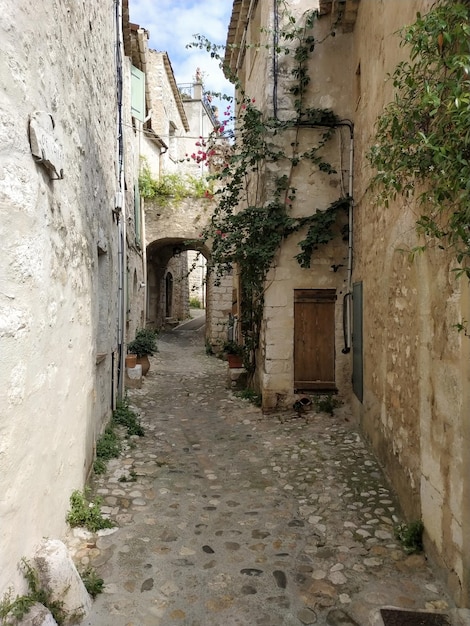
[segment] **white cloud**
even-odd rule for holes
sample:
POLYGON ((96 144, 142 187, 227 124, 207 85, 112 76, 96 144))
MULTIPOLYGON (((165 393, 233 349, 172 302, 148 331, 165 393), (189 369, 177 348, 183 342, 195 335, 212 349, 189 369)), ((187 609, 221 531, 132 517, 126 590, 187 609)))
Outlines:
POLYGON ((177 82, 182 83, 192 82, 198 67, 203 71, 205 90, 233 94, 233 88, 225 78, 217 60, 211 58, 209 53, 196 49, 186 49, 186 45, 194 41, 194 35, 201 34, 214 44, 225 44, 232 7, 232 0, 161 0, 129 0, 130 14, 130 21, 138 24, 149 31, 149 48, 168 52, 177 82))

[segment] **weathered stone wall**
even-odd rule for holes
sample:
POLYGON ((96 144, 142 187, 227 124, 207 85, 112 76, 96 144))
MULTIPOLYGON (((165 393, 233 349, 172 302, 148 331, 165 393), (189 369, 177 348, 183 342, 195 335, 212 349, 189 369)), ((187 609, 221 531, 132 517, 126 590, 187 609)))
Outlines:
POLYGON ((2 346, 0 445, 0 514, 2 530, 0 542, 0 596, 11 585, 17 590, 23 583, 16 566, 21 557, 30 555, 41 537, 60 537, 65 529, 65 515, 73 488, 81 488, 92 462, 94 439, 110 412, 113 350, 116 344, 116 243, 117 231, 112 212, 115 198, 116 104, 114 11, 111 3, 54 1, 34 5, 23 0, 5 0, 0 16, 1 55, 0 60, 0 226, 3 243, 3 260, 0 293, 0 338, 2 346), (28 140, 28 117, 36 111, 50 112, 56 126, 51 134, 63 152, 64 180, 51 180, 44 167, 34 162, 28 140), (100 364, 96 363, 98 353, 104 354, 100 364))
MULTIPOLYGON (((265 410, 281 406, 291 406, 294 399, 294 289, 335 289, 337 297, 335 312, 335 358, 336 382, 340 394, 347 397, 350 392, 350 369, 349 356, 343 354, 343 296, 348 292, 347 275, 347 245, 339 235, 330 243, 314 252, 310 268, 302 269, 294 257, 301 251, 298 245, 308 232, 306 228, 290 236, 282 245, 266 281, 264 321, 257 378, 263 397, 263 406, 265 410), (340 266, 339 271, 333 271, 332 266, 340 266)), ((270 47, 248 47, 240 73, 246 93, 268 115, 272 115, 275 107, 279 118, 285 121, 295 116, 291 88, 294 82, 291 73, 294 55, 278 55, 278 74, 274 77, 272 58, 272 34, 260 31, 260 27, 268 28, 273 25, 272 3, 260 0, 250 23, 248 44, 266 44, 270 47)), ((290 171, 288 164, 281 161, 268 165, 265 179, 260 181, 266 192, 272 189, 274 177, 291 174, 290 183, 297 191, 291 214, 295 217, 307 216, 326 208, 334 201, 348 193, 348 170, 349 132, 346 126, 337 130, 323 152, 325 159, 333 165, 339 174, 329 176, 307 161, 290 171)), ((349 88, 352 83, 350 59, 351 36, 338 32, 336 37, 317 45, 309 67, 311 82, 305 101, 308 107, 331 109, 340 117, 351 117, 349 88), (334 57, 330 52, 333 44, 337 52, 334 57), (341 83, 336 79, 342 77, 341 83)), ((299 155, 308 150, 318 141, 321 131, 313 128, 304 128, 297 131, 278 133, 276 139, 280 148, 293 157, 293 145, 297 143, 299 155)), ((305 11, 313 9, 311 2, 297 2, 289 7, 292 14, 300 21, 305 11)), ((317 25, 317 39, 323 39, 329 30, 323 22, 317 25)), ((257 184, 251 183, 251 188, 257 188, 257 184)))
POLYGON ((126 249, 125 256, 126 269, 124 279, 126 319, 125 338, 126 343, 134 339, 137 329, 145 327, 145 305, 146 283, 145 260, 145 227, 143 209, 143 203, 140 198, 138 182, 141 163, 140 158, 142 147, 146 143, 143 138, 142 122, 132 118, 131 109, 131 59, 125 56, 123 66, 123 108, 122 112, 125 132, 123 133, 124 163, 125 212, 124 216, 126 249))
POLYGON ((371 144, 374 124, 384 105, 392 99, 392 84, 384 80, 406 53, 406 49, 399 47, 398 29, 414 21, 417 11, 426 12, 433 3, 429 0, 400 3, 400 12, 392 3, 362 0, 354 32, 355 120, 356 153, 355 166, 355 217, 354 240, 355 260, 354 281, 363 282, 364 368, 364 397, 362 405, 356 398, 354 408, 397 491, 409 519, 423 518, 428 549, 444 568, 456 600, 462 604, 469 603, 470 540, 469 465, 469 402, 470 376, 468 339, 456 331, 454 325, 468 317, 468 284, 455 279, 452 260, 443 250, 431 249, 412 261, 406 251, 421 243, 415 231, 415 223, 419 213, 409 202, 398 200, 385 209, 376 206, 368 187, 371 173, 364 155, 371 144))
POLYGON ((189 292, 190 298, 197 298, 202 308, 205 308, 206 298, 206 290, 205 285, 206 281, 207 263, 203 254, 193 250, 187 252, 188 260, 188 270, 189 274, 188 278, 189 286, 189 292))
MULTIPOLYGON (((145 204, 146 238, 147 243, 149 304, 147 315, 150 323, 158 328, 163 322, 164 285, 165 269, 173 254, 174 247, 200 250, 209 261, 211 252, 201 238, 202 231, 210 219, 214 206, 210 199, 185 198, 181 200, 159 204, 148 200, 145 204)), ((206 337, 211 346, 226 339, 226 326, 231 308, 232 296, 231 279, 222 278, 221 285, 210 275, 206 288, 206 337)), ((188 299, 190 294, 186 291, 188 299)))
POLYGON ((186 134, 183 121, 175 99, 175 95, 165 65, 165 53, 149 50, 147 68, 147 77, 152 110, 152 127, 169 148, 160 156, 160 172, 174 172, 180 170, 180 160, 184 158, 184 147, 178 139, 186 134), (174 124, 174 138, 170 136, 170 123, 174 124))

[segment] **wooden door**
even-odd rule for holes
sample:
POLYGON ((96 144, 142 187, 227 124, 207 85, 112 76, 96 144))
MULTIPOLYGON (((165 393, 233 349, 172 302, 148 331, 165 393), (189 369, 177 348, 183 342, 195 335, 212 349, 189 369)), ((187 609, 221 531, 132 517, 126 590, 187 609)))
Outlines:
POLYGON ((334 289, 318 289, 313 290, 294 290, 294 386, 296 390, 308 390, 329 391, 336 390, 335 375, 335 309, 336 293, 334 289))

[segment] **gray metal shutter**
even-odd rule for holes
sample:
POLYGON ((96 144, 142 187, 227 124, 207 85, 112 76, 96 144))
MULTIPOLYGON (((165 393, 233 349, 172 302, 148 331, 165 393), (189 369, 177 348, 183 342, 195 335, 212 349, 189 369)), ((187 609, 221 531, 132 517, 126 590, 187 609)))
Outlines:
POLYGON ((360 282, 353 285, 353 294, 352 298, 353 304, 353 323, 352 327, 353 333, 352 341, 353 347, 353 373, 352 380, 354 393, 361 402, 363 401, 363 284, 360 282))

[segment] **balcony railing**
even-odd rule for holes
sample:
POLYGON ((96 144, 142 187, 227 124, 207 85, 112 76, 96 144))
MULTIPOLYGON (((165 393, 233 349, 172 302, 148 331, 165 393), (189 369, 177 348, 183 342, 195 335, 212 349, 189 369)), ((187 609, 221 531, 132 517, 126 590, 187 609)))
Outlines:
MULTIPOLYGON (((215 114, 213 105, 211 103, 211 99, 210 95, 203 93, 201 102, 204 108, 214 127, 219 126, 219 120, 215 114)), ((195 83, 182 83, 177 85, 179 91, 181 95, 183 102, 186 100, 196 100, 195 96, 195 83)), ((196 85, 198 87, 200 85, 196 85)))

